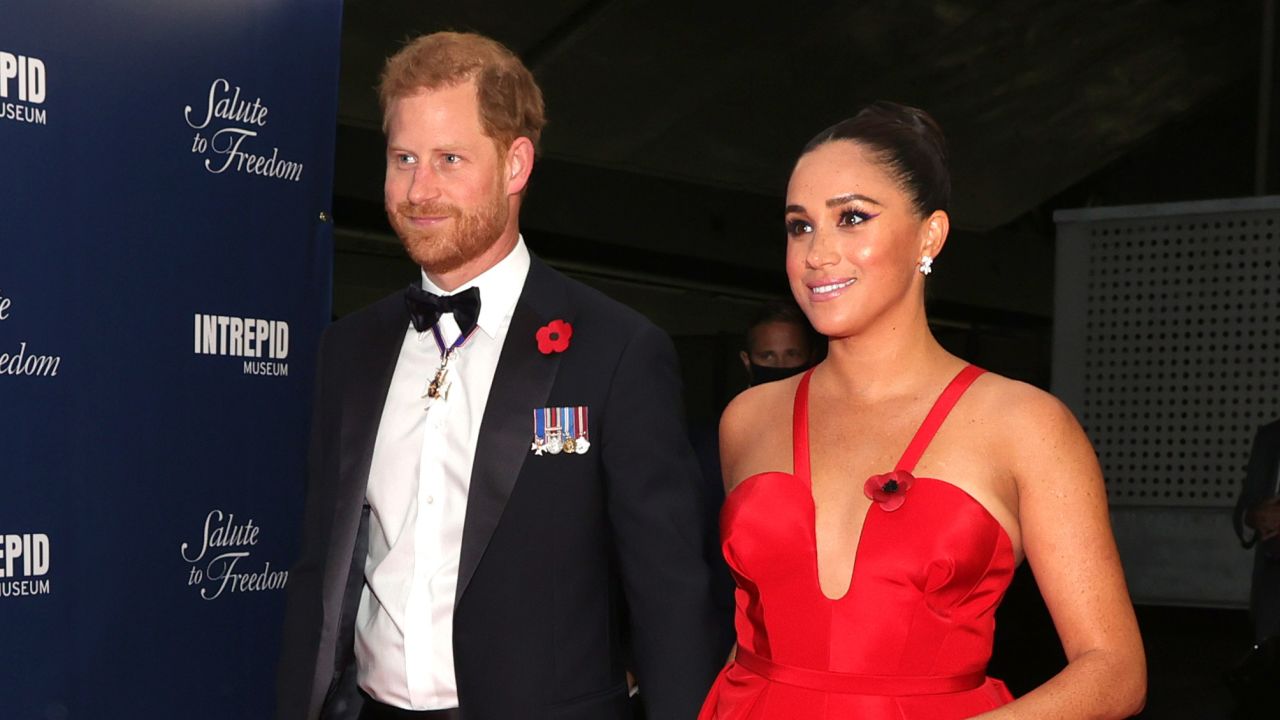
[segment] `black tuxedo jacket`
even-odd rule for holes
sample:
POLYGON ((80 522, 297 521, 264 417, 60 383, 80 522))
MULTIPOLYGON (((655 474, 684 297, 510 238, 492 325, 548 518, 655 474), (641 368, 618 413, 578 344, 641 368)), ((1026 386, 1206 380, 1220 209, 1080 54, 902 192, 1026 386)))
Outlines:
MULTIPOLYGON (((460 704, 466 720, 530 718, 600 720, 628 716, 625 669, 634 669, 652 720, 693 718, 727 650, 716 641, 714 607, 702 545, 706 537, 695 461, 684 433, 678 366, 669 338, 639 314, 556 272, 534 257, 504 342, 476 447, 464 524, 454 622, 454 652, 460 704), (584 455, 533 455, 534 408, 588 406, 591 449, 584 455), (571 344, 563 353, 542 354, 535 340, 539 328, 559 318, 573 325, 571 344)), ((279 719, 355 718, 362 704, 355 685, 354 620, 364 582, 368 516, 365 493, 378 423, 409 319, 399 292, 330 326, 321 341, 300 557, 291 572, 277 688, 279 719)))

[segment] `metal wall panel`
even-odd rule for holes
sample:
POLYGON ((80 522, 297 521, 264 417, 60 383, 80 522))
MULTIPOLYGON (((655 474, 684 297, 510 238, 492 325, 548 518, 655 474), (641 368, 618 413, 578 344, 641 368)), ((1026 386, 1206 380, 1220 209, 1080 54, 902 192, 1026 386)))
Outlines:
POLYGON ((1104 474, 1118 539, 1135 599, 1143 602, 1242 606, 1247 600, 1250 557, 1236 541, 1229 522, 1256 427, 1280 415, 1280 197, 1259 198, 1059 211, 1055 301, 1053 389, 1075 412, 1095 446, 1104 474))

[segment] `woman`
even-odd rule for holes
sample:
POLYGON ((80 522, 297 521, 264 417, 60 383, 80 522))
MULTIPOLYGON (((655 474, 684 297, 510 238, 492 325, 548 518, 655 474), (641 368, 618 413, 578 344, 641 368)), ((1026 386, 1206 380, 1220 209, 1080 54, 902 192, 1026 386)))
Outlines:
POLYGON ((700 716, 705 719, 838 718, 1122 718, 1140 711, 1145 698, 1145 659, 1109 523, 1103 484, 1094 453, 1070 411, 1054 397, 1022 383, 983 372, 944 350, 929 331, 924 310, 924 281, 947 241, 950 185, 942 132, 924 111, 879 101, 812 139, 796 162, 786 194, 787 271, 794 296, 815 328, 831 340, 827 359, 803 376, 751 388, 732 401, 721 420, 721 451, 728 496, 721 516, 723 549, 737 581, 737 653, 718 678, 700 716), (1058 675, 1018 700, 984 672, 991 652, 995 610, 1018 563, 1030 562, 1070 662, 1058 675))

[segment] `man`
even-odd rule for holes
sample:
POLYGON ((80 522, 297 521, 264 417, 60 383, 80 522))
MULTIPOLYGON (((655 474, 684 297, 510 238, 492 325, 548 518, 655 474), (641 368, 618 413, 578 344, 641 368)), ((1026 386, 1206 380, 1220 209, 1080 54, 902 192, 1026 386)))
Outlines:
POLYGON ((1235 530, 1245 548, 1256 547, 1250 606, 1254 629, 1254 646, 1241 662, 1227 674, 1227 681, 1235 694, 1237 703, 1231 718, 1280 717, 1280 697, 1275 680, 1280 674, 1280 419, 1257 429, 1242 488, 1233 515, 1235 530))
POLYGON ((500 43, 472 34, 438 33, 418 38, 387 62, 380 88, 387 142, 385 201, 391 223, 422 271, 421 286, 385 299, 331 326, 321 344, 301 556, 291 574, 278 686, 279 718, 463 718, 470 720, 525 718, 624 718, 629 711, 625 670, 634 668, 651 718, 693 718, 725 653, 715 644, 695 462, 682 429, 677 362, 669 338, 638 314, 560 275, 529 254, 519 233, 518 216, 544 120, 541 94, 529 71, 500 43), (624 616, 631 618, 630 658, 621 653, 624 616))
POLYGON ((1258 429, 1251 452, 1242 489, 1237 502, 1233 518, 1237 534, 1246 548, 1257 545, 1252 585, 1251 608, 1255 625, 1255 642, 1261 643, 1271 637, 1280 636, 1280 419, 1258 429))
MULTIPOLYGON (((807 370, 818 359, 813 330, 796 304, 789 301, 769 301, 762 305, 747 328, 744 336, 745 348, 740 354, 749 385, 779 380, 807 370)), ((712 585, 717 611, 717 629, 726 644, 732 644, 734 636, 734 581, 720 549, 718 519, 725 496, 719 453, 718 421, 704 421, 691 422, 690 437, 701 470, 703 502, 706 514, 704 521, 709 535, 707 560, 712 572, 712 585)))
POLYGON ((774 302, 764 304, 746 331, 746 348, 739 354, 751 386, 783 379, 803 371, 814 364, 817 354, 814 339, 814 333, 804 315, 793 302, 774 302))

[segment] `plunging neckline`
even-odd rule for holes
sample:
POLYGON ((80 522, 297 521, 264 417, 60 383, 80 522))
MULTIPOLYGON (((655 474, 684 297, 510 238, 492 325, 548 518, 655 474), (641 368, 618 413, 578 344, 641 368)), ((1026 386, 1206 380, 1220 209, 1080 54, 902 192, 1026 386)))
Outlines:
MULTIPOLYGON (((808 394, 810 380, 815 368, 811 368, 803 376, 797 388, 793 411, 793 466, 790 475, 800 481, 809 500, 809 528, 814 560, 813 574, 818 594, 827 601, 837 603, 848 597, 852 591, 866 529, 877 504, 873 499, 862 512, 862 521, 859 527, 851 565, 847 574, 849 579, 844 592, 837 597, 830 597, 821 585, 821 566, 817 535, 817 503, 813 493, 809 439, 808 394)), ((986 371, 974 365, 966 365, 953 378, 935 401, 918 428, 894 468, 911 473, 951 410, 971 384, 986 371)), ((916 481, 937 482, 953 487, 981 507, 1007 538, 1007 533, 986 508, 966 491, 950 483, 932 478, 917 478, 916 481)), ((746 479, 751 481, 759 474, 746 479)))
MULTIPOLYGON (((1016 566, 1009 533, 984 505, 959 486, 934 478, 908 478, 942 420, 963 391, 954 378, 912 438, 909 415, 898 426, 900 440, 911 439, 895 474, 873 476, 870 482, 846 471, 832 475, 829 532, 840 544, 838 555, 819 563, 809 443, 809 376, 782 390, 793 397, 793 465, 750 475, 730 490, 721 513, 721 550, 736 582, 734 622, 739 648, 736 660, 725 667, 704 704, 699 720, 860 717, 869 720, 925 720, 942 717, 972 717, 1013 700, 1005 687, 982 672, 990 660, 997 606, 1008 588, 1016 566), (819 568, 831 570, 831 582, 849 581, 839 597, 827 597, 822 590, 819 568), (874 497, 874 506, 857 507, 858 497, 838 494, 860 490, 874 497)), ((972 457, 979 464, 965 471, 1003 515, 1005 507, 981 469, 982 458, 972 457)), ((967 452, 968 418, 962 416, 946 439, 948 453, 967 452)), ((787 432, 786 406, 773 405, 763 417, 771 434, 787 432)), ((846 435, 835 432, 820 441, 838 455, 846 435)), ((912 404, 915 413, 930 400, 927 396, 912 404)), ((891 470, 874 462, 867 473, 891 470)))

